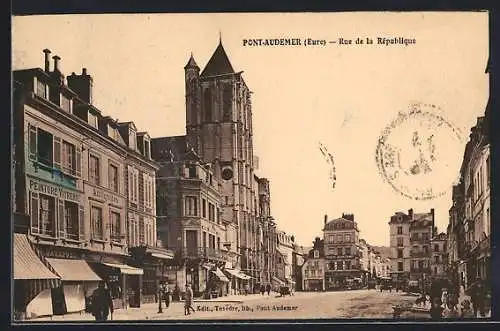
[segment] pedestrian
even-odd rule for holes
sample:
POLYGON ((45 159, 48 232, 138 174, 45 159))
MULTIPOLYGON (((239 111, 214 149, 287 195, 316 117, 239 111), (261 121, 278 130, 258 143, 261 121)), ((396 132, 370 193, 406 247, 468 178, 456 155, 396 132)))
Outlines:
POLYGON ((473 308, 474 314, 477 318, 478 313, 479 313, 481 317, 485 317, 485 292, 483 284, 480 278, 479 277, 476 279, 476 283, 472 286, 471 297, 473 308))
POLYGON ((170 290, 167 284, 164 284, 163 287, 163 299, 165 303, 166 308, 168 308, 170 304, 170 290))
POLYGON ((269 285, 268 283, 266 286, 266 289, 268 296, 270 295, 271 287, 270 283, 269 285))
POLYGON ((264 284, 261 284, 260 289, 260 290, 262 297, 265 293, 265 288, 264 284))
POLYGON ((245 295, 248 295, 249 291, 249 286, 250 285, 246 284, 244 286, 245 295))
POLYGON ((442 313, 443 309, 440 297, 436 296, 437 297, 433 297, 431 303, 431 307, 430 311, 431 319, 436 320, 441 320, 442 316, 442 313))
POLYGON ((105 288, 105 284, 102 280, 98 285, 98 288, 94 291, 92 295, 91 308, 92 315, 94 316, 96 321, 105 321, 108 319, 108 315, 111 314, 111 320, 113 317, 113 302, 109 290, 105 288))
POLYGON ((458 310, 457 305, 450 302, 448 302, 448 304, 444 307, 443 312, 443 317, 446 319, 455 319, 459 317, 459 313, 458 310))
POLYGON ((466 319, 474 318, 477 316, 475 316, 473 311, 470 306, 470 301, 466 299, 463 302, 462 300, 461 308, 460 317, 466 319))
POLYGON ((193 292, 189 284, 186 284, 185 289, 185 300, 184 305, 185 315, 189 315, 191 310, 192 310, 194 314, 195 311, 194 308, 192 306, 193 296, 193 292))

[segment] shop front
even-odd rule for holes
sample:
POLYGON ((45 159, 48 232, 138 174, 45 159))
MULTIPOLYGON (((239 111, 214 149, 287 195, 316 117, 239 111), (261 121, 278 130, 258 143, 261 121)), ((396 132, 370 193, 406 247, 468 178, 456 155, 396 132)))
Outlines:
POLYGON ((276 292, 280 292, 280 288, 284 286, 286 286, 286 282, 283 280, 277 277, 272 277, 271 282, 272 290, 276 292))
POLYGON ((213 293, 215 292, 217 297, 224 296, 228 295, 226 286, 228 282, 229 284, 229 280, 225 275, 220 268, 216 267, 209 271, 210 272, 208 284, 209 284, 208 289, 209 293, 213 293))
POLYGON ((233 290, 228 292, 228 294, 233 294, 233 295, 241 293, 236 289, 243 288, 245 284, 251 277, 248 275, 244 273, 239 269, 228 268, 224 268, 224 270, 228 276, 229 276, 231 285, 230 284, 230 291, 231 289, 233 290))
POLYGON ((48 316, 53 315, 51 289, 59 287, 60 281, 60 277, 51 271, 42 261, 37 255, 34 249, 30 244, 27 235, 23 233, 14 233, 13 252, 14 304, 14 319, 19 320, 33 318, 39 316, 48 316))
POLYGON ((323 279, 306 279, 304 283, 305 283, 305 290, 308 291, 323 291, 324 289, 323 282, 324 284, 323 279))

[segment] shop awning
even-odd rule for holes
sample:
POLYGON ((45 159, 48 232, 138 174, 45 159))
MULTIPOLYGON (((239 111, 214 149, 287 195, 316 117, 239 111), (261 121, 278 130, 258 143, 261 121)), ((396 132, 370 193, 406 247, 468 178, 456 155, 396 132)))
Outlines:
POLYGON ((229 280, 219 268, 216 268, 216 269, 212 271, 219 279, 220 280, 224 282, 229 282, 229 280))
POLYGON ((227 268, 228 269, 223 269, 227 272, 232 276, 236 277, 243 280, 247 280, 251 278, 251 277, 245 274, 239 270, 235 269, 231 269, 227 268))
POLYGON ((105 265, 109 267, 120 269, 120 270, 122 274, 133 275, 143 275, 143 269, 137 268, 127 265, 121 264, 103 263, 105 265))
POLYGON ((169 254, 163 253, 151 253, 151 256, 154 257, 161 259, 166 259, 170 260, 174 258, 174 256, 169 254))
POLYGON ((204 264, 203 262, 202 267, 208 270, 210 270, 214 268, 215 266, 215 264, 207 262, 205 263, 204 264))
POLYGON ((52 267, 55 271, 60 276, 63 281, 98 281, 103 280, 93 271, 85 260, 75 260, 63 259, 47 258, 47 260, 52 267))
POLYGON ((285 282, 284 282, 280 279, 276 277, 272 277, 272 281, 276 282, 281 285, 285 285, 285 282))
POLYGON ((289 278, 285 278, 287 282, 291 284, 295 284, 295 281, 289 278))
POLYGON ((14 260, 14 279, 20 280, 22 279, 27 280, 32 279, 59 279, 59 277, 49 270, 38 257, 30 244, 26 235, 25 234, 15 233, 14 238, 13 256, 14 260))

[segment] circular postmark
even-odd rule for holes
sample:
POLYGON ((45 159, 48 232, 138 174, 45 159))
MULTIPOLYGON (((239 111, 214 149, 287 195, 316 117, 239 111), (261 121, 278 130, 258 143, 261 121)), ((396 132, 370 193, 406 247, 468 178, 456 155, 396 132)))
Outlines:
POLYGON ((450 164, 456 161, 456 151, 462 148, 462 136, 460 130, 447 121, 440 115, 441 109, 435 105, 425 104, 413 104, 408 112, 400 112, 397 118, 384 129, 378 141, 376 152, 376 161, 381 175, 392 187, 396 192, 408 198, 416 200, 429 200, 444 195, 457 178, 450 164))

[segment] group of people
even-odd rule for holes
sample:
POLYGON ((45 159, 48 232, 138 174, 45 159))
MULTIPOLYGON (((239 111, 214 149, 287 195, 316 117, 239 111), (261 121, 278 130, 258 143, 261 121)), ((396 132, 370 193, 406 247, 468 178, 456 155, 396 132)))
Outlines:
POLYGON ((435 294, 431 296, 431 306, 430 313, 432 319, 444 319, 465 318, 490 317, 491 313, 491 298, 482 281, 479 279, 472 285, 470 291, 470 299, 465 299, 459 302, 459 296, 458 291, 453 290, 452 292, 443 291, 440 296, 435 294))
POLYGON ((268 297, 270 294, 271 289, 271 285, 269 284, 266 285, 262 284, 261 284, 259 289, 261 294, 261 295, 265 295, 266 291, 267 293, 268 297))

